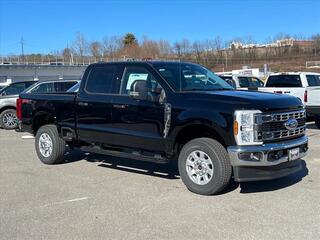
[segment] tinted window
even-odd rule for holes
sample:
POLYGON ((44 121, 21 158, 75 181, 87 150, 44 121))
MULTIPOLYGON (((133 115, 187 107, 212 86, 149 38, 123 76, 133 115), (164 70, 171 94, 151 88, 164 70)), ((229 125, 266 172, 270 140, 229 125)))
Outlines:
POLYGON ((308 85, 311 86, 320 86, 320 75, 307 75, 306 78, 307 76, 308 85))
POLYGON ((236 83, 233 79, 232 76, 218 76, 224 80, 230 85, 235 88, 236 88, 236 83))
POLYGON ((78 92, 80 87, 81 82, 79 82, 73 86, 69 89, 68 88, 67 92, 78 92))
POLYGON ((269 77, 266 84, 266 87, 302 87, 301 80, 299 75, 275 75, 269 77))
POLYGON ((86 84, 86 89, 88 92, 95 93, 113 93, 113 84, 116 77, 117 71, 117 67, 115 66, 105 66, 103 67, 97 67, 92 69, 86 84))
POLYGON ((257 78, 251 77, 249 81, 249 85, 252 87, 263 87, 264 85, 264 84, 261 80, 257 78))
POLYGON ((54 83, 52 82, 48 82, 50 83, 41 83, 36 86, 31 90, 30 89, 30 93, 51 93, 55 91, 54 87, 54 83))
POLYGON ((65 92, 77 83, 75 82, 55 82, 54 84, 55 92, 65 92))
POLYGON ((26 84, 24 83, 14 83, 3 89, 2 88, 1 95, 17 95, 21 93, 22 91, 26 89, 26 84))
POLYGON ((250 86, 249 83, 248 77, 238 77, 240 87, 249 87, 250 86))

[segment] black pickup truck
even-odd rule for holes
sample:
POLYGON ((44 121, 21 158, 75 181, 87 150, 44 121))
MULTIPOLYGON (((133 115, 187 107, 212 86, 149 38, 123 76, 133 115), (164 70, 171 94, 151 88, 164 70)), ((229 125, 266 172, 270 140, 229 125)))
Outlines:
POLYGON ((36 136, 35 147, 39 159, 45 164, 55 164, 63 161, 66 143, 72 148, 76 147, 90 152, 161 163, 177 161, 180 176, 187 188, 193 192, 206 195, 218 193, 226 187, 232 176, 236 182, 246 181, 267 180, 285 176, 301 170, 301 158, 306 155, 308 148, 308 140, 305 134, 306 128, 305 111, 302 103, 298 98, 277 94, 235 90, 223 80, 207 69, 197 64, 178 62, 142 62, 118 62, 93 64, 86 69, 78 93, 20 95, 17 101, 17 115, 20 120, 22 130, 30 132, 36 136))

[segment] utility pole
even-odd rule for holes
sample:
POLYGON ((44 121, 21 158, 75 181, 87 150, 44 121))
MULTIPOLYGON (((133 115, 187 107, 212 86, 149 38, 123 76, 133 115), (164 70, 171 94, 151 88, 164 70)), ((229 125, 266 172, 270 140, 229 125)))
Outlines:
POLYGON ((24 64, 24 40, 22 36, 21 38, 21 43, 20 41, 21 45, 21 50, 22 60, 24 64))

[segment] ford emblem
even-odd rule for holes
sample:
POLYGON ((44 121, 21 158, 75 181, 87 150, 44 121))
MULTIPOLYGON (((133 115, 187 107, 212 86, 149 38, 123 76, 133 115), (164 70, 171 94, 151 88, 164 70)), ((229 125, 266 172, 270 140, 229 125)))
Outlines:
POLYGON ((286 122, 285 122, 284 126, 285 126, 287 130, 291 131, 296 129, 298 125, 298 123, 296 119, 290 119, 286 122))

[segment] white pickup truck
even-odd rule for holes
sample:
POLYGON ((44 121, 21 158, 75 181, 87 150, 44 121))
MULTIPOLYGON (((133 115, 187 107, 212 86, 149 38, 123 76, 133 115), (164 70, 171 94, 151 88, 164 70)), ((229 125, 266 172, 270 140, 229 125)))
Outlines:
POLYGON ((320 130, 320 73, 304 72, 286 72, 284 73, 274 73, 269 75, 263 88, 258 88, 259 91, 269 92, 281 94, 286 94, 294 96, 300 99, 304 104, 306 108, 307 112, 307 116, 314 119, 316 123, 316 125, 320 130))
POLYGON ((254 76, 250 75, 246 75, 228 74, 218 74, 218 76, 226 81, 230 85, 239 90, 256 90, 260 87, 262 87, 264 86, 264 82, 258 78, 254 76))

